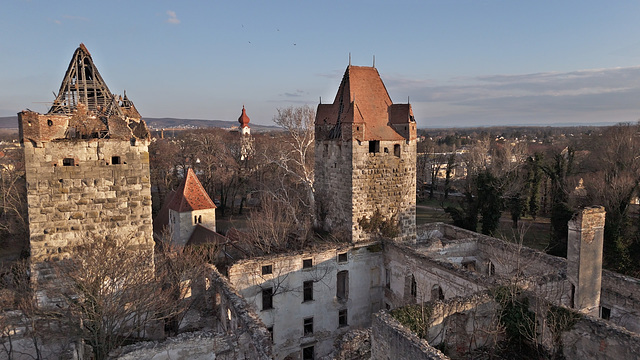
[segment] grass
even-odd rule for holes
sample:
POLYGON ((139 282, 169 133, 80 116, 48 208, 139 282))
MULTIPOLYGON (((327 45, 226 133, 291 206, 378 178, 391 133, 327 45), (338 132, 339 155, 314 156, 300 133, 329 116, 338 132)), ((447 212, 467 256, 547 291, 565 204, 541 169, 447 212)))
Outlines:
MULTIPOLYGON (((548 245, 550 237, 550 222, 549 218, 539 217, 534 220, 530 217, 523 218, 519 222, 518 229, 513 227, 509 212, 505 211, 502 216, 499 227, 494 237, 511 242, 519 241, 523 236, 523 244, 528 247, 544 251, 548 245)), ((452 224, 452 220, 450 216, 443 211, 444 207, 456 205, 456 202, 450 201, 445 202, 435 199, 431 200, 427 199, 417 200, 416 213, 416 221, 418 225, 436 222, 443 222, 448 224, 452 224)), ((481 224, 479 223, 478 230, 480 229, 481 224)))

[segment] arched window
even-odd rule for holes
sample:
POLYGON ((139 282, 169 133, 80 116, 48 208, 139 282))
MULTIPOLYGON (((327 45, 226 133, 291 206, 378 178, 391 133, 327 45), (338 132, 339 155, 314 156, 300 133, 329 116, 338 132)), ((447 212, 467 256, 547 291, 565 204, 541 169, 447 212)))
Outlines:
POLYGON ((431 299, 432 301, 439 300, 444 300, 444 295, 442 289, 439 285, 437 285, 437 284, 433 286, 431 290, 431 299))

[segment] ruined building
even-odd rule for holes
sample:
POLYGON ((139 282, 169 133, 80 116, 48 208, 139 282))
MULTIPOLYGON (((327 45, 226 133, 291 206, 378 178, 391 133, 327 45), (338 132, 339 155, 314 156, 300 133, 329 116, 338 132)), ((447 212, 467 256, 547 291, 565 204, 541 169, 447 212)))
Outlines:
POLYGON ((96 68, 86 47, 82 43, 74 53, 55 100, 46 115, 27 110, 18 113, 20 140, 24 149, 27 186, 32 278, 36 282, 51 275, 47 263, 70 256, 69 249, 96 234, 103 236, 123 236, 135 239, 141 250, 149 251, 150 259, 153 253, 148 143, 149 133, 144 121, 126 94, 122 97, 112 94, 96 68))
POLYGON ((333 104, 318 104, 315 125, 315 183, 318 217, 325 229, 355 242, 370 240, 379 229, 367 229, 364 222, 377 214, 393 225, 399 224, 399 234, 386 234, 399 239, 410 240, 415 237, 416 161, 416 125, 410 104, 393 104, 376 68, 348 65, 333 104))

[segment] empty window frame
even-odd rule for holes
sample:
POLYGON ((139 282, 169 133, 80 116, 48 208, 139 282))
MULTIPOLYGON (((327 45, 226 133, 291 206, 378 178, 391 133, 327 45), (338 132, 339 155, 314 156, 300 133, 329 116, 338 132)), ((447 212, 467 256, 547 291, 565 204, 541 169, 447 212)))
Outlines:
POLYGON ((313 259, 303 259, 303 269, 313 268, 313 259))
POLYGON ((395 156, 400 157, 401 153, 401 148, 399 144, 395 144, 394 147, 394 154, 395 156))
POLYGON ((267 275, 272 274, 273 270, 273 265, 263 265, 262 268, 262 275, 267 275))
POLYGON ((338 321, 339 327, 349 326, 348 325, 348 314, 347 309, 341 309, 343 310, 339 310, 338 317, 338 321))
POLYGON ((600 312, 600 316, 602 319, 609 320, 611 316, 611 309, 603 306, 601 306, 600 312))
POLYGON ((444 300, 444 296, 442 288, 438 285, 434 285, 431 290, 431 299, 432 301, 439 300, 444 300))
POLYGON ((488 263, 488 275, 491 276, 495 275, 495 268, 494 264, 490 261, 488 263))
POLYGON ((315 358, 315 351, 314 346, 307 346, 302 348, 302 360, 314 360, 315 358))
POLYGON ((336 297, 340 300, 346 300, 348 297, 348 270, 344 270, 337 273, 337 288, 336 297))
POLYGON ((73 158, 63 158, 62 165, 65 166, 75 166, 75 159, 73 158))
POLYGON ((380 151, 380 141, 378 140, 370 140, 369 143, 369 153, 379 153, 380 151))
POLYGON ((306 336, 313 334, 313 317, 309 317, 311 318, 307 318, 303 319, 303 335, 306 336))
POLYGON ((386 268, 385 269, 385 287, 388 289, 390 289, 391 276, 391 272, 390 269, 386 268))
POLYGON ((342 253, 338 254, 338 261, 339 263, 343 263, 348 261, 348 253, 346 252, 344 253, 342 253))
POLYGON ((417 283, 415 279, 414 275, 411 275, 410 291, 410 295, 415 298, 416 296, 417 298, 417 283))
POLYGON ((121 164, 121 160, 120 156, 112 156, 111 163, 113 165, 117 165, 121 164))
POLYGON ((314 300, 313 299, 313 281, 312 280, 308 281, 304 281, 303 284, 303 302, 310 301, 314 300))
POLYGON ((262 310, 266 310, 273 309, 273 288, 267 288, 262 290, 262 310))

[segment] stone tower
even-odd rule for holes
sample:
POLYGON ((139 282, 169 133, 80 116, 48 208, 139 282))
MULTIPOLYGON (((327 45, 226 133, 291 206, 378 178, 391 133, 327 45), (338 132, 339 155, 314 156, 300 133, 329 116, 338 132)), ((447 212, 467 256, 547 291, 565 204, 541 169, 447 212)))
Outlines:
POLYGON ((315 186, 319 221, 325 229, 355 242, 368 241, 374 236, 376 230, 363 229, 363 220, 369 220, 377 213, 399 230, 396 240, 415 240, 416 162, 416 125, 410 104, 393 104, 376 68, 348 65, 333 104, 318 104, 315 125, 315 186))
POLYGON ((567 277, 571 285, 571 306, 581 312, 595 316, 599 315, 602 273, 603 238, 604 234, 605 216, 604 207, 598 206, 584 208, 574 215, 568 226, 567 273, 567 277))
POLYGON ((111 93, 96 68, 86 47, 82 43, 74 53, 57 96, 48 112, 41 114, 28 110, 18 113, 20 137, 25 157, 32 280, 39 281, 52 275, 48 263, 74 255, 69 251, 73 246, 94 236, 119 236, 133 239, 141 251, 147 251, 153 257, 153 246, 148 152, 149 132, 134 105, 127 97, 121 98, 111 93))
POLYGON ((216 207, 214 203, 210 198, 197 178, 193 170, 189 168, 183 181, 169 201, 167 206, 169 218, 169 229, 171 236, 171 243, 181 247, 185 246, 198 226, 204 227, 212 232, 216 232, 215 211, 216 207))

